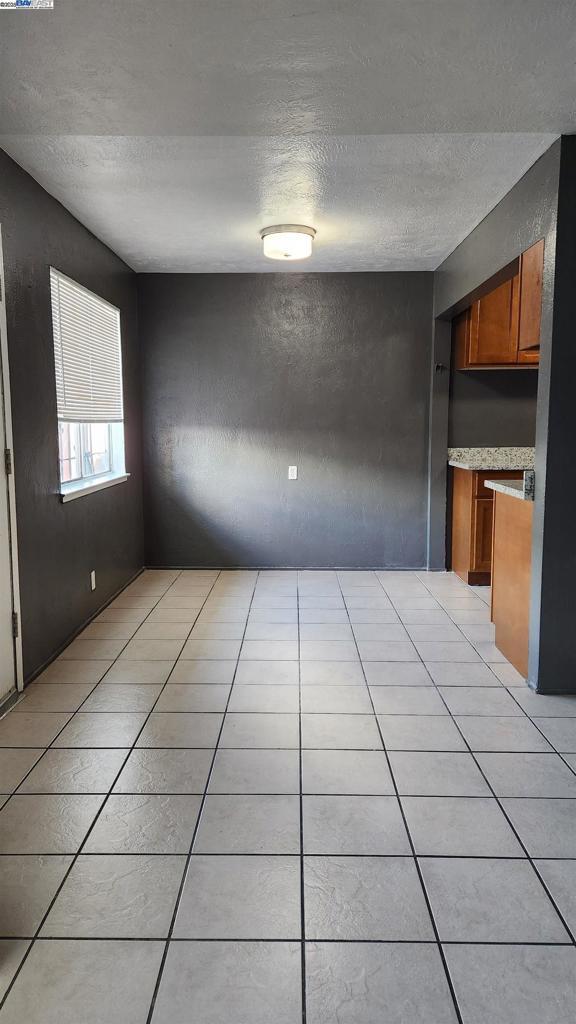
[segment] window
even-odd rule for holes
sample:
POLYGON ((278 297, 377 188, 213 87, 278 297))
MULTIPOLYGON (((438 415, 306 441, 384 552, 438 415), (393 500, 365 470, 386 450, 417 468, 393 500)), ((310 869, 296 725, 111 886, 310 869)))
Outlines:
POLYGON ((119 310, 57 271, 50 269, 58 419, 60 489, 63 501, 126 480, 124 442, 121 338, 119 310))

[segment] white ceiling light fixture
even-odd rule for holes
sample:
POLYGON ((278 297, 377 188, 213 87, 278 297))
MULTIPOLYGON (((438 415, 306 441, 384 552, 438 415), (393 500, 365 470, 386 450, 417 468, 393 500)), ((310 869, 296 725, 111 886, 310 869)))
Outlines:
POLYGON ((287 224, 281 224, 267 227, 261 230, 260 235, 263 242, 263 252, 265 257, 276 260, 291 261, 306 259, 312 255, 312 243, 316 233, 315 229, 305 225, 287 224))

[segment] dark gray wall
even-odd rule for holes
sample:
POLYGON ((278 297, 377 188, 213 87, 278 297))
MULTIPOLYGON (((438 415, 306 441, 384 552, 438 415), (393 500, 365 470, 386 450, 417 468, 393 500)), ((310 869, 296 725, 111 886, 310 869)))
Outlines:
POLYGON ((565 136, 561 139, 556 232, 551 244, 550 260, 554 283, 553 301, 546 309, 546 330, 541 357, 536 436, 536 497, 534 513, 532 578, 531 632, 529 683, 543 693, 576 693, 576 644, 574 638, 574 583, 576 576, 576 548, 574 527, 576 502, 576 477, 574 473, 574 443, 576 436, 576 347, 574 343, 574 298, 576 275, 576 136, 565 136))
POLYGON ((448 440, 449 447, 533 446, 535 441, 536 409, 538 374, 537 370, 464 372, 452 370, 451 377, 448 440))
POLYGON ((136 275, 0 150, 0 222, 3 237, 13 422, 24 663, 26 679, 39 669, 93 613, 134 575, 143 563, 139 356, 137 337, 136 275), (49 278, 51 264, 120 308, 122 319, 127 465, 130 481, 62 505, 59 499, 57 420, 49 278), (92 594, 88 575, 93 568, 97 573, 97 590, 92 594))
POLYGON ((147 562, 152 565, 317 565, 422 567, 426 557, 429 370, 431 341, 432 274, 316 274, 295 275, 140 275, 140 323, 144 357, 145 489, 147 524, 147 562), (288 464, 299 466, 298 482, 287 481, 288 464))

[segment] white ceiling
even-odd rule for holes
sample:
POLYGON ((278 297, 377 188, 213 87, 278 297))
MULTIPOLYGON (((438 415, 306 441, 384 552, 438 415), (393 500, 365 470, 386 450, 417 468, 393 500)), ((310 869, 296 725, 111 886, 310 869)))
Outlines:
POLYGON ((288 268, 261 258, 257 231, 270 222, 304 221, 319 229, 313 259, 293 270, 363 270, 430 269, 436 266, 494 205, 560 133, 575 130, 576 4, 531 0, 229 0, 56 0, 54 11, 0 11, 0 145, 135 269, 159 271, 269 271, 288 268))

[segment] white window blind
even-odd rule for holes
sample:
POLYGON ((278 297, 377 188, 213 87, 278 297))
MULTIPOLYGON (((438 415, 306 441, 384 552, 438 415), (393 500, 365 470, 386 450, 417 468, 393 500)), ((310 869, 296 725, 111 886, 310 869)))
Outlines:
POLYGON ((118 422, 123 420, 122 370, 120 322, 119 310, 57 271, 50 268, 58 420, 85 423, 118 422))

